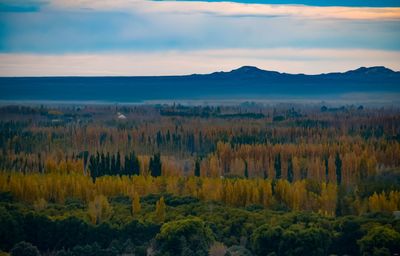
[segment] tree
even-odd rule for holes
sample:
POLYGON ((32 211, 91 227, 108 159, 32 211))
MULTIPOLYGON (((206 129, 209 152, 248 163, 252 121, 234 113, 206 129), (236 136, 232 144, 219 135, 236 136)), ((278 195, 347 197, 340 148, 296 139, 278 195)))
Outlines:
POLYGON ((293 162, 291 156, 288 161, 287 176, 288 181, 291 183, 293 182, 293 176, 294 178, 293 174, 294 176, 293 171, 293 162))
POLYGON ((298 225, 294 224, 284 229, 280 226, 271 226, 271 224, 266 224, 256 229, 252 236, 253 248, 257 255, 327 255, 329 246, 331 242, 329 233, 325 230, 321 228, 305 228, 298 225))
POLYGON ((22 231, 20 226, 13 216, 3 207, 1 205, 0 210, 0 244, 0 250, 8 251, 11 249, 15 242, 19 241, 20 238, 21 240, 22 231))
POLYGON ((201 159, 197 158, 195 164, 194 174, 196 177, 200 177, 200 160, 201 159))
POLYGON ((399 248, 400 240, 400 234, 393 229, 385 226, 377 226, 368 231, 368 233, 361 239, 357 242, 360 246, 360 250, 363 255, 378 255, 378 252, 390 251, 390 255, 395 255, 400 253, 400 246, 399 248))
POLYGON ((140 198, 138 194, 138 193, 135 192, 134 195, 132 202, 132 215, 134 215, 138 214, 141 210, 140 198))
POLYGON ((362 239, 363 233, 360 228, 362 228, 356 218, 352 217, 345 217, 345 219, 340 221, 338 228, 339 234, 335 236, 333 244, 334 244, 332 253, 338 255, 359 255, 359 248, 357 244, 357 240, 362 239))
POLYGON ((280 226, 276 226, 272 227, 268 224, 265 224, 255 230, 252 236, 252 244, 254 252, 258 255, 268 255, 271 253, 275 253, 280 255, 279 247, 282 240, 283 230, 280 226))
POLYGON ((160 233, 156 237, 157 249, 161 254, 168 255, 193 255, 206 256, 211 245, 214 240, 213 234, 210 228, 199 218, 187 218, 182 220, 172 221, 164 224, 161 228, 160 233))
POLYGON ((12 256, 40 256, 40 252, 39 251, 36 247, 31 244, 24 241, 18 243, 11 249, 10 254, 12 256))
POLYGON ((280 251, 281 255, 306 255, 315 256, 324 255, 328 255, 328 249, 331 243, 330 233, 326 229, 312 227, 310 228, 300 228, 295 226, 297 225, 293 225, 289 228, 284 231, 281 243, 280 251))
POLYGON ((117 153, 115 165, 115 171, 114 175, 119 174, 121 175, 121 156, 119 150, 117 153))
POLYGON ((340 185, 342 181, 342 161, 338 152, 336 154, 335 160, 336 172, 337 184, 340 185))
POLYGON ((129 154, 130 155, 125 155, 124 168, 123 174, 131 176, 132 175, 139 175, 140 171, 140 164, 139 160, 134 151, 129 154))
POLYGON ((160 153, 155 153, 154 156, 150 158, 149 167, 150 171, 152 176, 155 177, 161 176, 162 172, 162 165, 160 155, 160 153))
POLYGON ((275 171, 275 178, 277 179, 281 179, 282 174, 281 165, 281 156, 279 152, 275 157, 274 165, 275 171))
POLYGON ((248 169, 248 165, 247 161, 244 161, 245 166, 244 173, 244 177, 247 178, 249 177, 248 169))
POLYGON ((166 210, 166 206, 164 201, 164 197, 161 197, 156 203, 155 217, 155 221, 159 223, 163 223, 165 220, 166 210))
POLYGON ((89 202, 88 209, 88 213, 92 223, 94 224, 98 224, 107 219, 111 216, 112 212, 112 209, 106 197, 102 195, 96 195, 93 201, 89 202))

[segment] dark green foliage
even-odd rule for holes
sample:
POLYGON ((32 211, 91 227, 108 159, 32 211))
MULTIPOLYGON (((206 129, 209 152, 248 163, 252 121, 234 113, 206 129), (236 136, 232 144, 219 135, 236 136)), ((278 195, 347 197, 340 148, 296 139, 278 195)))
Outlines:
POLYGON ((201 201, 197 198, 189 196, 174 196, 171 194, 162 194, 164 195, 156 194, 150 194, 141 198, 141 202, 146 203, 151 205, 155 205, 158 200, 163 196, 166 204, 175 207, 181 205, 188 205, 200 202, 201 201))
POLYGON ((363 232, 360 224, 361 220, 354 217, 346 217, 337 223, 336 231, 338 232, 336 236, 333 241, 331 248, 332 252, 338 255, 359 255, 359 248, 356 242, 363 236, 363 232))
MULTIPOLYGON (((256 205, 240 208, 229 207, 217 202, 204 202, 192 197, 179 197, 168 194, 141 196, 142 211, 138 219, 133 220, 130 214, 131 201, 128 197, 116 196, 108 199, 114 209, 118 209, 108 221, 98 225, 89 224, 82 213, 86 211, 86 205, 82 210, 82 202, 75 199, 66 199, 66 205, 50 204, 41 214, 53 214, 57 211, 64 216, 72 215, 77 217, 57 218, 52 219, 31 211, 32 207, 14 202, 0 202, 1 250, 8 251, 20 241, 26 241, 37 247, 43 254, 52 253, 52 255, 118 255, 125 254, 146 255, 146 251, 151 248, 161 255, 207 255, 209 246, 215 241, 221 242, 227 247, 229 255, 270 255, 357 255, 361 253, 367 255, 384 255, 397 252, 395 246, 398 241, 399 222, 390 215, 380 214, 371 214, 361 217, 351 216, 330 218, 308 212, 273 212, 256 205), (160 225, 149 220, 154 211, 154 206, 161 196, 165 197, 165 202, 168 206, 167 221, 160 232, 160 225)), ((306 184, 312 193, 319 193, 320 187, 311 181, 306 184)))
POLYGON ((287 178, 289 182, 293 182, 293 176, 294 178, 293 169, 293 162, 291 156, 288 161, 287 177, 287 178))
POLYGON ((280 122, 285 120, 285 117, 281 115, 277 115, 279 116, 274 116, 273 119, 274 122, 280 122))
POLYGON ((113 249, 113 248, 102 249, 97 243, 92 243, 94 244, 88 245, 88 244, 84 246, 76 246, 70 250, 64 251, 66 250, 62 250, 58 252, 56 256, 113 256, 117 256, 118 252, 114 250, 113 249))
POLYGON ((150 170, 152 176, 156 177, 161 176, 162 172, 162 165, 161 160, 160 153, 157 153, 153 155, 154 156, 150 158, 149 166, 149 170, 150 170))
POLYGON ((21 235, 22 235, 22 231, 18 223, 15 219, 4 207, 0 206, 0 250, 2 250, 7 251, 11 249, 16 242, 20 241, 21 235))
POLYGON ((153 223, 144 223, 134 220, 133 221, 126 225, 121 228, 119 232, 120 240, 124 241, 129 240, 135 245, 142 245, 147 242, 154 238, 157 233, 159 232, 160 228, 161 227, 157 224, 153 223))
POLYGON ((298 230, 293 231, 290 229, 285 231, 283 237, 284 244, 282 246, 281 251, 284 253, 281 255, 316 255, 328 255, 328 249, 331 243, 331 238, 329 233, 327 230, 320 228, 309 228, 305 229, 301 228, 298 230))
POLYGON ((378 173, 363 180, 359 182, 358 187, 358 192, 359 196, 364 197, 368 197, 372 195, 376 192, 377 193, 381 193, 384 191, 400 191, 400 170, 387 170, 378 173))
POLYGON ((53 246, 57 244, 56 240, 58 235, 56 223, 51 221, 50 219, 44 216, 31 213, 26 215, 22 223, 22 227, 24 236, 26 241, 31 243, 38 247, 39 251, 44 251, 50 248, 53 249, 53 246))
POLYGON ((0 202, 6 202, 10 203, 13 202, 13 196, 11 192, 0 192, 0 202))
POLYGON ((89 166, 90 174, 93 180, 93 181, 98 177, 106 175, 139 175, 140 167, 140 163, 134 151, 124 156, 124 165, 122 165, 121 160, 121 156, 119 152, 115 155, 110 155, 109 151, 105 156, 103 153, 96 152, 96 154, 91 156, 89 162, 89 166))
POLYGON ((342 161, 340 157, 339 153, 336 153, 335 160, 336 171, 337 183, 338 184, 340 185, 342 180, 342 161))
MULTIPOLYGON (((250 250, 242 246, 233 246, 228 248, 227 253, 229 255, 236 256, 251 256, 253 255, 250 250)), ((226 254, 225 256, 227 256, 226 254)))
POLYGON ((359 241, 360 248, 362 255, 395 255, 400 253, 400 234, 396 231, 389 227, 383 226, 377 226, 368 231, 368 233, 361 239, 359 241))
POLYGON ((196 159, 195 165, 194 174, 196 177, 200 177, 200 159, 196 159))
POLYGON ((161 231, 156 237, 158 252, 163 255, 200 255, 208 255, 208 250, 213 240, 212 230, 199 218, 188 218, 181 220, 173 221, 166 223, 161 227, 161 231))
POLYGON ((280 153, 275 156, 274 164, 275 172, 275 177, 276 179, 280 179, 282 175, 281 162, 281 158, 280 153))
POLYGON ((274 252, 278 254, 280 253, 280 242, 281 242, 284 230, 280 227, 279 226, 273 227, 272 227, 268 224, 266 224, 262 226, 255 230, 252 237, 253 243, 253 248, 254 252, 258 255, 267 255, 270 253, 274 252))
POLYGON ((244 177, 247 178, 249 178, 248 168, 248 164, 247 161, 244 162, 245 164, 244 177))
POLYGON ((40 252, 39 251, 36 247, 29 243, 23 241, 18 243, 11 249, 10 254, 12 256, 40 256, 40 252))
POLYGON ((299 225, 294 224, 288 228, 284 229, 280 226, 271 226, 267 224, 257 229, 254 233, 252 239, 254 252, 258 255, 268 255, 272 253, 279 255, 326 255, 331 242, 330 235, 328 231, 321 228, 305 228, 299 225))
POLYGON ((125 165, 122 171, 122 174, 125 175, 139 175, 140 169, 140 163, 135 153, 136 152, 131 152, 129 155, 125 156, 125 162, 124 160, 125 165))

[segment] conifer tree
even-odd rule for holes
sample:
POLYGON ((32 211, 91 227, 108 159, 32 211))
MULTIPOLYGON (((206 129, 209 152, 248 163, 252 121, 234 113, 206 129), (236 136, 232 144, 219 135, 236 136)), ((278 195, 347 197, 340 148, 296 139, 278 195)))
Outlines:
POLYGON ((342 181, 342 161, 340 157, 338 151, 336 154, 335 160, 336 170, 337 184, 340 185, 342 181))
POLYGON ((196 177, 200 177, 200 161, 197 157, 195 164, 194 174, 196 177))
POLYGON ((162 165, 160 157, 160 153, 155 153, 153 157, 150 158, 149 167, 150 171, 152 176, 155 177, 161 176, 162 172, 161 173, 162 167, 162 165))

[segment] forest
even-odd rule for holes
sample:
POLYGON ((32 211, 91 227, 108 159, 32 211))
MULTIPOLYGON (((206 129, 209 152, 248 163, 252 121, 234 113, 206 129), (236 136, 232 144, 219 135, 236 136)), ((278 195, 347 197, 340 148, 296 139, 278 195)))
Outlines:
POLYGON ((400 108, 387 106, 383 107, 355 105, 335 106, 320 104, 265 104, 247 102, 233 105, 183 105, 174 103, 147 105, 92 104, 0 105, 0 255, 158 255, 162 256, 185 255, 238 256, 268 255, 400 255, 400 108))

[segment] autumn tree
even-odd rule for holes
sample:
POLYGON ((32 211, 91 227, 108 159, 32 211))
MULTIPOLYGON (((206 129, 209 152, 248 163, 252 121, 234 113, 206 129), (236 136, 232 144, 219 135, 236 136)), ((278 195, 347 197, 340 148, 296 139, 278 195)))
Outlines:
POLYGON ((98 224, 107 219, 111 216, 112 212, 112 209, 106 197, 102 195, 96 195, 93 201, 89 202, 88 209, 89 218, 93 224, 98 224))
POLYGON ((155 221, 159 223, 163 223, 165 221, 166 209, 166 205, 164 201, 164 197, 162 197, 156 202, 155 217, 155 221))
POLYGON ((141 208, 140 198, 138 194, 138 193, 135 192, 133 197, 132 204, 132 214, 133 216, 138 214, 139 212, 140 214, 141 208))

